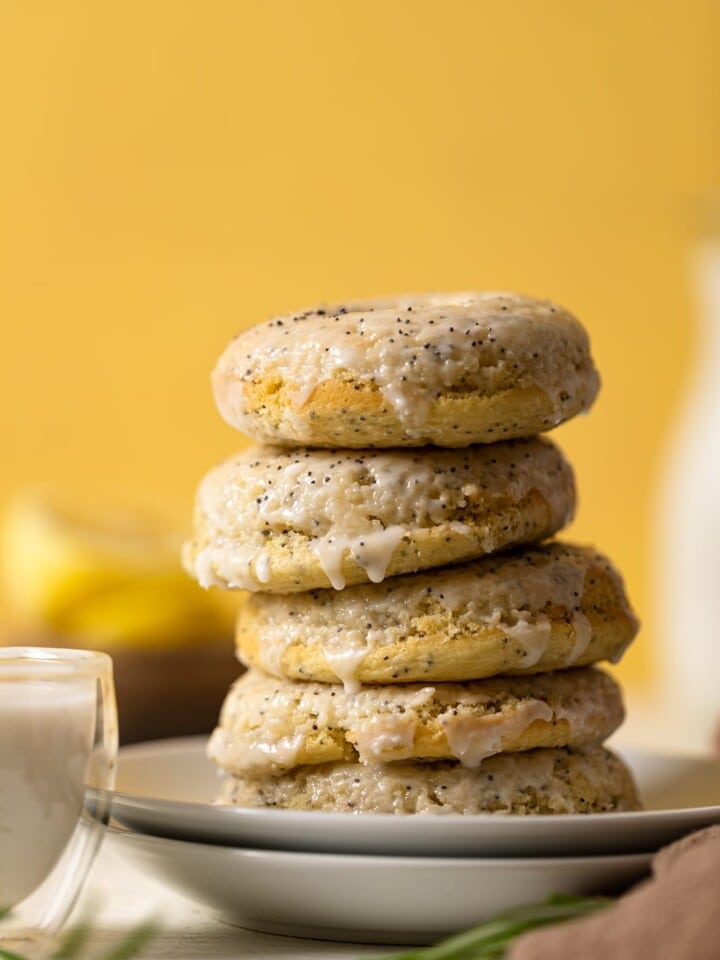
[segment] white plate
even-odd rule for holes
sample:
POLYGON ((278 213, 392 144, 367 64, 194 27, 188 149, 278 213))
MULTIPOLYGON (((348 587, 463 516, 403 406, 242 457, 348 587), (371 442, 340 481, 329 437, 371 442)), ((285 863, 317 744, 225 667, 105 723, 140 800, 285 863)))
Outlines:
POLYGON ((326 854, 233 848, 166 839, 122 830, 109 830, 112 852, 153 874, 196 902, 204 903, 222 919, 254 930, 296 936, 363 942, 426 943, 488 919, 501 909, 540 901, 552 893, 613 893, 625 888, 648 872, 650 854, 582 858, 502 859, 393 857, 326 854))
POLYGON ((218 774, 204 755, 205 738, 185 738, 132 746, 121 751, 117 793, 113 803, 113 815, 117 822, 140 832, 178 839, 235 846, 342 853, 401 854, 420 856, 558 856, 603 853, 607 854, 652 851, 686 833, 720 821, 720 760, 709 757, 666 757, 650 754, 633 754, 628 757, 648 809, 644 812, 593 815, 508 817, 494 815, 401 817, 390 815, 362 815, 226 808, 209 805, 218 787, 218 774))

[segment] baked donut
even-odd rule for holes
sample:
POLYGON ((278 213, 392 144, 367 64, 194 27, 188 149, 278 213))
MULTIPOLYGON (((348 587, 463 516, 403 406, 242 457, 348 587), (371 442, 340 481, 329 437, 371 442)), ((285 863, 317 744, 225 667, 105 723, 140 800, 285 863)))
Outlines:
POLYGON ((341 685, 280 680, 251 669, 234 684, 224 701, 219 722, 209 741, 208 754, 219 767, 234 774, 278 774, 302 765, 342 761, 383 762, 412 759, 432 760, 453 759, 472 769, 494 754, 516 752, 542 747, 581 746, 601 743, 621 724, 624 714, 621 692, 614 680, 594 667, 521 677, 501 677, 456 684, 403 684, 366 686, 349 695, 341 685))
POLYGON ((222 804, 253 808, 280 808, 361 814, 368 813, 411 814, 506 814, 523 815, 604 813, 637 810, 640 806, 632 775, 620 758, 600 746, 581 749, 551 748, 491 756, 474 770, 453 761, 424 762, 412 761, 361 764, 341 762, 296 768, 279 776, 229 776, 225 778, 217 801, 222 804))
POLYGON ((591 406, 599 389, 599 378, 592 361, 587 332, 569 312, 551 302, 508 293, 463 293, 410 296, 324 307, 274 318, 236 335, 220 358, 213 373, 214 394, 219 411, 228 423, 259 441, 284 445, 361 448, 433 445, 455 447, 534 435, 550 429, 591 406))
POLYGON ((575 501, 572 468, 549 440, 535 438, 457 450, 390 450, 386 451, 318 450, 255 447, 215 467, 202 481, 196 499, 194 538, 184 547, 184 566, 202 585, 278 593, 289 593, 330 586, 341 589, 348 584, 380 581, 389 576, 465 560, 550 536, 571 520, 575 501))
POLYGON ((236 632, 237 651, 242 662, 283 678, 331 683, 343 682, 350 691, 365 683, 462 681, 504 674, 526 674, 586 665, 602 660, 617 661, 635 636, 639 625, 627 600, 620 576, 606 558, 591 548, 555 542, 537 546, 523 547, 467 563, 388 579, 379 584, 362 584, 339 591, 318 590, 292 595, 248 594, 239 610, 236 632))

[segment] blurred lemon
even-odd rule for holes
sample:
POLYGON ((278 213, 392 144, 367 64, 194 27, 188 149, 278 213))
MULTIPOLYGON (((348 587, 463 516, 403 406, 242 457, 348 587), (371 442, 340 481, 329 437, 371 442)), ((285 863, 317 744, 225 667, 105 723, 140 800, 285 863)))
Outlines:
POLYGON ((177 646, 232 635, 233 603, 219 593, 207 594, 183 573, 179 565, 180 535, 152 512, 122 504, 91 506, 70 503, 35 492, 19 497, 7 507, 2 534, 2 558, 4 591, 10 605, 23 624, 35 629, 48 630, 63 637, 121 646, 177 646))

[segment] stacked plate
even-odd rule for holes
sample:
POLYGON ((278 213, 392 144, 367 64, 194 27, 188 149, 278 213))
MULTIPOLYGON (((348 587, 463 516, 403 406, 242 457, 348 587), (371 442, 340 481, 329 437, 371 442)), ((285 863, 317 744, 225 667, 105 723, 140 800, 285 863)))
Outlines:
POLYGON ((327 939, 394 943, 424 943, 480 922, 507 907, 536 902, 553 893, 614 893, 646 875, 652 854, 662 845, 697 828, 720 822, 720 758, 626 754, 647 807, 644 812, 550 817, 356 815, 217 807, 211 802, 218 789, 218 773, 205 757, 205 739, 191 738, 136 745, 121 752, 118 787, 113 804, 112 842, 116 851, 230 922, 261 931, 327 939))

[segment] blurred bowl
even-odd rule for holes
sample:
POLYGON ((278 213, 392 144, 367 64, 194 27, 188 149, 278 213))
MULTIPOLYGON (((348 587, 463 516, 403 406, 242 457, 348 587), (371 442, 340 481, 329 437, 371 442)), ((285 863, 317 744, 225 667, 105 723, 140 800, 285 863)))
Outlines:
MULTIPOLYGON (((121 744, 189 735, 209 734, 215 726, 223 699, 230 685, 244 669, 234 657, 230 638, 224 641, 173 649, 169 648, 114 647, 105 649, 113 661, 121 744)), ((6 645, 77 647, 81 644, 56 635, 14 634, 2 638, 6 645)), ((81 645, 90 648, 103 649, 101 644, 87 641, 81 645)))
POLYGON ((1 585, 10 611, 1 643, 98 649, 113 657, 122 743, 211 732, 227 689, 242 669, 235 659, 233 633, 239 595, 218 591, 205 592, 180 569, 179 557, 182 534, 159 510, 106 498, 98 502, 29 489, 7 504, 0 526, 1 585))

